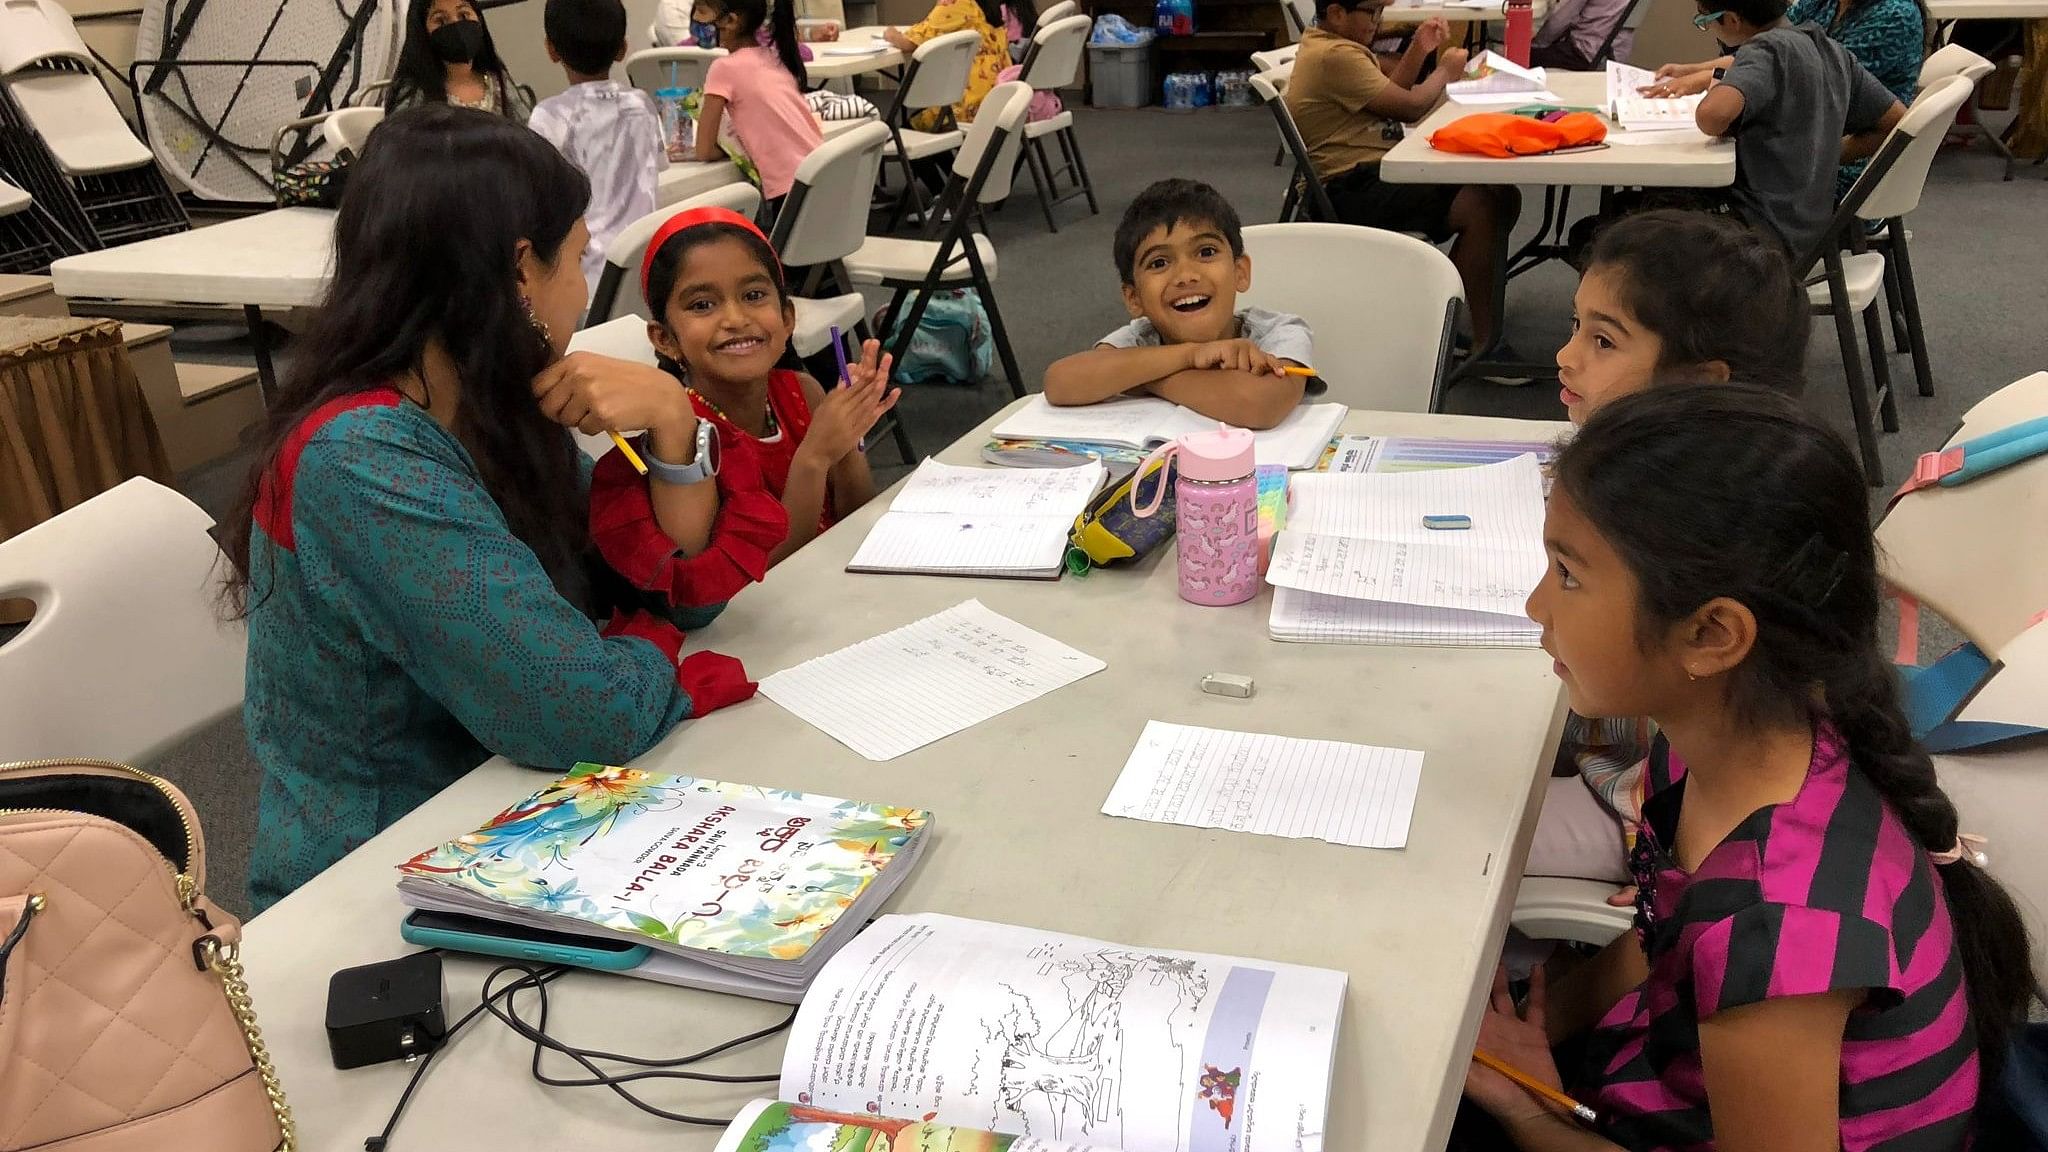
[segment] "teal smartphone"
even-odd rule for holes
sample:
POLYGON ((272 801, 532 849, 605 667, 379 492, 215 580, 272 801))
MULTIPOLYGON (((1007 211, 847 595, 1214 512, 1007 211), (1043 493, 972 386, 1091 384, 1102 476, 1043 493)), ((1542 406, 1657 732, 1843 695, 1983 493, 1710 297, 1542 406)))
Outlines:
POLYGON ((481 918, 420 909, 412 911, 400 925, 401 937, 412 944, 491 956, 612 971, 633 969, 652 953, 647 946, 619 940, 562 933, 481 918))

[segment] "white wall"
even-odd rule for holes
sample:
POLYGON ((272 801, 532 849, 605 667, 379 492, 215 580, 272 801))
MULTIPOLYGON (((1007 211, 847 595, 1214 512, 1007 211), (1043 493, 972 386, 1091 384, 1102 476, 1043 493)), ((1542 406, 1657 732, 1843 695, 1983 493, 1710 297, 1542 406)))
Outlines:
MULTIPOLYGON (((537 98, 544 99, 560 92, 568 86, 562 68, 548 59, 544 44, 543 18, 546 0, 525 0, 519 3, 489 10, 485 15, 495 46, 513 77, 519 82, 532 88, 537 98)), ((653 18, 656 0, 624 0, 628 18, 628 50, 632 51, 650 46, 648 31, 653 18)), ((615 69, 615 76, 624 79, 623 69, 615 69)))

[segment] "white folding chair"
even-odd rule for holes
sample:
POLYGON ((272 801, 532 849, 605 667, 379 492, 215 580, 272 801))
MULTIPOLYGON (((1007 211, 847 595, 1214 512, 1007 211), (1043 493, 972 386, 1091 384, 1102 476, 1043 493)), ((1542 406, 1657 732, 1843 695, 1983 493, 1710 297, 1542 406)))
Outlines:
POLYGON ((1949 43, 1926 57, 1919 74, 1916 87, 1922 91, 1951 76, 1963 76, 1974 84, 1995 71, 1996 64, 1961 44, 1949 43))
POLYGON ((371 132, 386 115, 381 107, 349 107, 335 111, 324 120, 321 127, 324 138, 339 152, 344 150, 356 156, 361 155, 371 132))
MULTIPOLYGON (((1095 193, 1073 130, 1073 112, 1063 109, 1056 116, 1043 120, 1025 122, 1023 152, 1047 223, 1054 232, 1059 231, 1053 212, 1055 206, 1078 195, 1086 197, 1091 215, 1100 213, 1095 193), (1056 139, 1062 154, 1063 164, 1056 172, 1043 143, 1048 135, 1056 139), (1058 178, 1067 177, 1070 187, 1060 194, 1058 178)), ((1019 78, 1037 91, 1055 92, 1076 85, 1091 25, 1086 15, 1073 15, 1050 24, 1041 20, 1021 65, 1019 78)))
POLYGON ((1399 233, 1351 225, 1305 222, 1252 225, 1243 230, 1245 250, 1252 263, 1252 285, 1239 302, 1303 317, 1315 337, 1315 370, 1329 384, 1329 399, 1358 408, 1387 411, 1436 412, 1449 360, 1462 293, 1461 280, 1448 257, 1427 243, 1399 233), (1400 285, 1401 291, 1375 294, 1377 313, 1373 324, 1358 323, 1356 305, 1363 288, 1358 276, 1369 268, 1373 282, 1400 285))
POLYGON ((140 477, 108 490, 0 544, 0 600, 20 598, 35 602, 36 612, 20 634, 0 647, 0 722, 6 758, 87 757, 139 764, 152 760, 192 733, 241 706, 247 635, 241 623, 221 623, 214 610, 222 556, 208 532, 213 521, 178 493, 140 477))
POLYGON ((586 313, 585 328, 631 314, 650 319, 654 315, 641 293, 641 272, 646 247, 661 224, 681 212, 698 207, 724 207, 751 218, 758 212, 762 200, 757 186, 742 182, 720 187, 661 208, 638 219, 619 231, 606 249, 606 262, 586 313))
POLYGON ((1059 21, 1078 14, 1082 14, 1076 0, 1060 0, 1060 1, 1040 11, 1034 25, 1034 31, 1046 28, 1059 21))
POLYGON ((1606 904, 1606 898, 1618 890, 1613 882, 1551 877, 1523 876, 1516 894, 1510 920, 1511 926, 1532 939, 1572 941, 1602 947, 1631 926, 1633 909, 1606 904))
MULTIPOLYGON (((887 126, 871 120, 824 143, 800 164, 790 194, 777 218, 772 240, 788 267, 806 270, 806 282, 789 286, 795 298, 796 324, 791 343, 800 358, 808 359, 831 347, 834 329, 858 343, 869 338, 865 302, 844 262, 866 243, 870 192, 874 186, 890 136, 887 126)), ((900 422, 890 420, 891 427, 907 460, 911 449, 900 422)))
MULTIPOLYGON (((1812 313, 1833 316, 1862 457, 1871 485, 1882 484, 1882 467, 1870 405, 1871 390, 1865 388, 1852 317, 1862 315, 1882 428, 1889 433, 1898 430, 1895 403, 1876 305, 1887 278, 1885 256, 1868 250, 1862 220, 1886 221, 1901 265, 1900 283, 1909 312, 1918 313, 1904 246, 1904 213, 1917 206, 1932 158, 1972 88, 1970 81, 1954 75, 1920 94, 1844 197, 1815 251, 1808 252, 1796 266, 1813 270, 1806 283, 1812 313)), ((1922 372, 1926 359, 1923 339, 1915 350, 1916 375, 1922 372)), ((1931 395, 1931 376, 1920 375, 1922 394, 1931 395)))
POLYGON ((77 249, 76 242, 38 207, 28 192, 0 179, 0 273, 40 274, 55 260, 77 249))
POLYGON ((652 95, 661 89, 673 86, 701 90, 711 62, 728 54, 723 48, 705 48, 692 45, 643 49, 629 54, 625 62, 626 75, 631 85, 652 95))
POLYGON ((1307 29, 1315 25, 1317 14, 1315 0, 1279 0, 1284 22, 1292 39, 1298 42, 1307 29))
MULTIPOLYGON (((2048 458, 2020 462, 1954 487, 1927 487, 1901 497, 1877 525, 1876 537, 1887 582, 1938 614, 1987 654, 2001 651, 2048 603, 2048 567, 2040 563, 2039 525, 2048 524, 2048 458)), ((1975 409, 1950 445, 2048 413, 2048 374, 2039 374, 1999 390, 1975 409)))
MULTIPOLYGON (((871 236, 843 262, 852 283, 886 287, 893 291, 881 327, 884 333, 893 332, 891 352, 900 363, 935 290, 945 286, 972 287, 989 315, 993 339, 1014 396, 1025 395, 1023 380, 992 289, 997 275, 996 251, 987 236, 972 230, 976 206, 1000 202, 1011 191, 1031 90, 1019 80, 996 85, 985 98, 957 156, 945 189, 928 217, 926 232, 937 240, 871 236)), ((907 435, 898 437, 899 445, 908 445, 907 435)), ((906 453, 906 462, 915 461, 914 453, 906 453)))
POLYGON ((1272 70, 1252 75, 1250 83, 1255 95, 1272 115, 1281 139, 1282 151, 1292 156, 1294 169, 1278 215, 1281 222, 1301 220, 1336 222, 1337 216, 1323 184, 1314 167, 1309 150, 1285 103, 1284 94, 1294 65, 1289 63, 1272 70))
POLYGON ((913 169, 912 162, 953 152, 963 144, 965 136, 955 121, 952 108, 963 100, 975 56, 980 46, 980 36, 969 29, 938 36, 918 46, 910 58, 895 97, 883 116, 892 134, 884 155, 898 162, 906 185, 892 212, 890 226, 893 230, 909 208, 923 214, 927 208, 923 188, 913 169), (913 114, 930 109, 942 109, 937 131, 922 131, 909 126, 913 114))
POLYGON ((1299 44, 1288 44, 1272 50, 1252 53, 1250 57, 1255 72, 1268 72, 1294 62, 1299 52, 1299 44))

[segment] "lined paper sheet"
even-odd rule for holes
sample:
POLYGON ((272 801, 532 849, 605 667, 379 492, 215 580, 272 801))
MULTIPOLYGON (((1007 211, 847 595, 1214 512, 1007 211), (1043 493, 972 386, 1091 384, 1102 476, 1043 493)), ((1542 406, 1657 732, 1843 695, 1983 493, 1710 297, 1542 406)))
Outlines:
POLYGON ((1237 732, 1149 721, 1101 811, 1108 815, 1365 847, 1398 848, 1406 845, 1423 759, 1423 752, 1339 742, 1237 732))
POLYGON ((934 574, 1057 577, 1073 524, 1101 484, 1106 471, 1098 461, 1063 469, 1018 469, 961 467, 926 459, 894 499, 888 512, 877 521, 846 568, 856 572, 917 572, 934 574))
POLYGON ((869 760, 886 761, 998 715, 1105 668, 1103 662, 968 600, 946 611, 773 674, 760 681, 760 693, 869 760))
POLYGON ((1276 640, 1534 646, 1541 632, 1524 614, 1525 599, 1542 577, 1548 563, 1542 548, 1543 503, 1541 470, 1533 454, 1488 465, 1388 473, 1303 475, 1294 479, 1288 528, 1277 537, 1267 580, 1278 588, 1268 631, 1276 640), (1472 517, 1472 529, 1447 534, 1422 527, 1423 515, 1462 514, 1472 517))

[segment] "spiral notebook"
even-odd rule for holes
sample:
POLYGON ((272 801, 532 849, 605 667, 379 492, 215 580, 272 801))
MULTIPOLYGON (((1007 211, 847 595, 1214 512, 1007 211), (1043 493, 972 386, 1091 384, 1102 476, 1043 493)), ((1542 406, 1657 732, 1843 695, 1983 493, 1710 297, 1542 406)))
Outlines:
POLYGON ((927 458, 893 499, 889 510, 875 524, 847 566, 849 572, 976 576, 1056 580, 1061 573, 1070 531, 1107 475, 1100 461, 1059 469, 980 468, 948 465, 927 458))
POLYGON ((1268 634, 1281 641, 1533 648, 1542 631, 1524 612, 1524 603, 1547 569, 1542 537, 1544 513, 1542 476, 1533 453, 1486 466, 1387 473, 1302 475, 1294 479, 1287 529, 1277 537, 1267 580, 1276 587, 1268 634), (1423 515, 1464 514, 1473 522, 1467 531, 1439 532, 1424 528, 1423 515))

